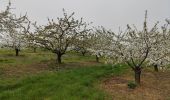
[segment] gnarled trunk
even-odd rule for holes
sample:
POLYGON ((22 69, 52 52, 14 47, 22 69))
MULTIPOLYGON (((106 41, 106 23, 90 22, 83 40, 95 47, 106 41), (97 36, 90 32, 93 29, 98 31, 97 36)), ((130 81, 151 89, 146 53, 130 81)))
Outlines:
POLYGON ((139 67, 135 67, 135 71, 134 69, 135 73, 135 81, 137 85, 140 85, 141 81, 140 82, 141 78, 141 68, 139 67))
POLYGON ((36 53, 36 49, 38 48, 32 48, 34 49, 34 53, 36 53))
POLYGON ((61 59, 62 55, 61 53, 57 53, 57 59, 56 60, 58 64, 61 64, 62 63, 61 59))
POLYGON ((15 49, 16 55, 17 56, 19 56, 19 49, 17 48, 15 49))
POLYGON ((61 64, 61 55, 57 55, 57 63, 60 64, 61 64))
POLYGON ((99 58, 96 54, 96 62, 99 62, 99 58))
POLYGON ((82 52, 82 55, 85 56, 86 52, 82 52))
POLYGON ((156 63, 154 66, 154 69, 157 73, 158 71, 158 65, 156 63))

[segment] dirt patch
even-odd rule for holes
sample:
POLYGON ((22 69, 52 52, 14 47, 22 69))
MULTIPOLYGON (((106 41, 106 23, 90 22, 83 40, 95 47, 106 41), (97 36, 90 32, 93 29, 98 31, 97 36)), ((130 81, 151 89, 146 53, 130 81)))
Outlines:
POLYGON ((85 61, 87 62, 82 62, 76 63, 80 66, 78 67, 90 67, 100 65, 103 63, 99 63, 95 61, 85 61))
POLYGON ((9 78, 12 77, 20 77, 25 75, 36 74, 46 70, 49 70, 49 68, 47 64, 38 63, 38 64, 23 65, 11 66, 7 66, 3 68, 1 68, 1 77, 9 78))
POLYGON ((21 64, 23 65, 9 66, 8 65, 0 69, 0 77, 8 78, 15 77, 22 77, 20 76, 35 74, 40 73, 44 71, 49 71, 53 70, 68 69, 72 68, 85 67, 99 65, 100 65, 100 63, 94 62, 76 62, 68 63, 64 63, 59 66, 59 69, 58 68, 58 66, 55 61, 47 61, 49 62, 44 62, 36 63, 27 65, 21 64))
POLYGON ((97 66, 101 65, 101 63, 99 63, 92 61, 88 61, 84 62, 71 62, 63 63, 60 65, 58 65, 54 62, 53 62, 50 64, 49 65, 53 68, 56 66, 57 68, 58 66, 62 69, 66 69, 73 68, 88 67, 97 66), (52 65, 53 66, 51 66, 51 65, 52 65))
POLYGON ((131 80, 133 80, 133 76, 132 75, 128 75, 116 77, 113 77, 109 79, 106 79, 102 82, 101 87, 103 89, 112 96, 113 100, 169 100, 170 98, 170 72, 160 72, 158 73, 146 71, 147 72, 143 72, 142 77, 142 79, 141 86, 136 88, 137 89, 130 89, 127 87, 127 83, 131 80))

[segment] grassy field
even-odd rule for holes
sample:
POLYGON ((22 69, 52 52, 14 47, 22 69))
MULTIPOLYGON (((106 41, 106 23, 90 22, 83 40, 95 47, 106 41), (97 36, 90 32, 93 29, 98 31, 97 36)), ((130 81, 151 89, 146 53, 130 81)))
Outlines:
POLYGON ((114 68, 110 65, 105 65, 102 63, 95 63, 95 57, 88 55, 84 57, 79 54, 75 53, 69 53, 63 57, 63 63, 60 70, 56 71, 55 66, 55 55, 49 52, 44 53, 42 51, 38 53, 33 53, 26 51, 22 51, 19 57, 15 57, 12 51, 8 50, 1 50, 0 62, 1 66, 0 95, 0 100, 81 100, 97 100, 110 99, 108 94, 103 91, 99 88, 100 80, 105 77, 108 77, 114 75, 119 75, 123 73, 126 67, 114 67, 114 68))
POLYGON ((69 52, 63 56, 63 63, 58 67, 55 62, 56 55, 46 51, 40 51, 36 53, 27 50, 21 51, 20 55, 19 57, 15 57, 14 51, 10 50, 0 50, 0 100, 136 100, 137 97, 140 100, 169 100, 170 95, 170 81, 169 72, 159 72, 159 74, 147 69, 142 73, 142 86, 134 90, 128 89, 127 84, 128 82, 133 80, 133 73, 129 67, 122 65, 113 66, 104 64, 102 58, 101 63, 95 63, 95 57, 89 55, 83 56, 80 54, 73 52, 69 52))
POLYGON ((82 68, 78 68, 66 70, 64 70, 56 72, 46 72, 36 75, 32 75, 28 77, 22 79, 16 80, 6 80, 0 81, 0 100, 16 100, 20 99, 25 100, 78 100, 82 99, 87 100, 102 100, 105 98, 110 98, 106 94, 99 89, 97 87, 100 81, 97 80, 99 80, 103 77, 107 75, 111 75, 113 72, 116 76, 117 75, 123 70, 119 68, 121 67, 113 68, 110 66, 92 66, 94 67, 82 68))

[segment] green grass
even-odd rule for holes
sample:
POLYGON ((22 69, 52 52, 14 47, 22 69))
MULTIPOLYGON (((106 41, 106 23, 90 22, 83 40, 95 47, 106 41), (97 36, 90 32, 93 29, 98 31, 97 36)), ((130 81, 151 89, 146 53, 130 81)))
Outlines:
POLYGON ((20 56, 16 57, 15 55, 15 51, 11 50, 4 49, 0 49, 0 100, 102 100, 106 100, 110 99, 110 96, 102 90, 100 88, 101 81, 103 78, 115 75, 115 76, 123 74, 127 68, 126 66, 119 66, 113 67, 110 65, 103 65, 103 63, 95 63, 95 57, 90 55, 83 56, 80 54, 73 52, 67 52, 62 58, 63 63, 61 67, 67 66, 64 68, 57 71, 52 71, 42 70, 42 72, 38 73, 35 72, 26 74, 28 70, 27 67, 31 67, 34 72, 39 63, 44 64, 50 64, 49 67, 55 67, 55 60, 56 55, 48 51, 44 51, 40 50, 35 53, 29 50, 23 50, 20 52, 20 56), (6 72, 4 72, 4 69, 9 70, 6 72), (11 76, 6 75, 10 72, 11 76), (12 75, 16 73, 18 75, 12 75))
POLYGON ((59 71, 57 72, 45 72, 40 74, 27 77, 22 79, 16 80, 15 79, 9 80, 1 80, 0 83, 0 100, 97 100, 110 99, 108 95, 101 90, 99 88, 100 80, 105 77, 108 76, 115 75, 119 75, 123 73, 125 71, 126 67, 115 67, 103 65, 104 66, 85 67, 59 71))
POLYGON ((75 51, 69 51, 69 53, 68 51, 66 55, 63 55, 62 59, 63 57, 63 62, 67 62, 65 63, 70 62, 80 62, 91 61, 95 61, 95 56, 91 56, 90 54, 86 54, 85 56, 82 56, 82 54, 74 52, 75 51))
POLYGON ((20 52, 20 56, 16 57, 15 55, 15 51, 11 49, 0 49, 0 61, 1 67, 4 66, 8 65, 9 66, 25 65, 36 63, 43 61, 47 61, 55 58, 53 53, 49 52, 46 51, 46 52, 39 51, 38 53, 33 53, 27 50, 23 50, 20 52))
MULTIPOLYGON (((15 55, 15 51, 12 49, 0 49, 0 61, 1 67, 4 66, 9 65, 9 66, 26 65, 42 62, 47 62, 51 60, 55 61, 56 59, 56 54, 52 53, 49 51, 44 51, 40 50, 36 52, 38 53, 34 53, 29 50, 23 50, 20 52, 20 56, 16 57, 15 55)), ((67 52, 66 54, 62 56, 62 61, 63 63, 67 63, 74 62, 74 63, 79 62, 91 61, 95 61, 95 57, 90 55, 82 56, 81 54, 73 52, 67 52)))

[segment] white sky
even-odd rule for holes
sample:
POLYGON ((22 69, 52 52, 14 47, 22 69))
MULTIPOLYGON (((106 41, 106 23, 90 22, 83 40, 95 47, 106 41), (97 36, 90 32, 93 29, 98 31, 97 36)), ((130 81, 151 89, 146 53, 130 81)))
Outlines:
MULTIPOLYGON (((77 18, 83 17, 86 20, 84 21, 93 22, 93 26, 99 26, 101 25, 107 28, 112 29, 118 29, 119 26, 124 27, 128 24, 134 24, 139 27, 141 27, 143 23, 145 10, 148 10, 149 23, 152 23, 149 25, 151 25, 157 21, 165 22, 163 21, 167 18, 170 18, 170 0, 11 0, 12 4, 12 6, 16 8, 14 12, 18 14, 24 14, 27 12, 31 20, 36 21, 40 24, 45 24, 47 21, 47 17, 52 18, 56 18, 62 16, 62 8, 65 8, 67 12, 72 13, 70 12, 75 12, 77 18)), ((9 0, 0 0, 0 10, 2 10, 7 5, 8 1, 9 0)))

